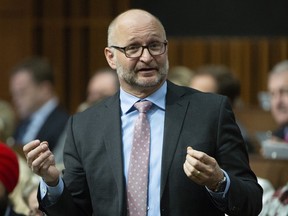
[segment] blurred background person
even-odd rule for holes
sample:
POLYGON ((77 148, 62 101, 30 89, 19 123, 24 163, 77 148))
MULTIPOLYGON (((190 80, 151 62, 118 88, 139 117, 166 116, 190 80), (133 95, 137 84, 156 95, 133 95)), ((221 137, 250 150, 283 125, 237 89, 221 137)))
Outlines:
POLYGON ((204 92, 210 92, 219 94, 227 96, 232 106, 235 107, 240 98, 240 94, 241 90, 240 81, 236 77, 232 71, 225 65, 203 65, 196 70, 193 77, 190 81, 190 87, 197 89, 204 92))
MULTIPOLYGON (((263 208, 259 216, 287 216, 288 214, 288 180, 287 183, 276 190, 275 191, 265 203, 263 203, 263 208)), ((265 194, 265 189, 264 192, 265 194)))
POLYGON ((182 66, 178 65, 178 66, 171 67, 169 70, 168 76, 168 80, 169 80, 174 83, 181 86, 185 86, 189 87, 190 86, 190 82, 194 73, 194 71, 188 67, 184 66, 182 66))
POLYGON ((39 178, 37 178, 37 180, 32 182, 23 190, 23 194, 22 195, 24 200, 26 204, 29 208, 29 211, 28 216, 40 216, 44 215, 43 212, 38 209, 39 208, 39 204, 37 198, 38 186, 39 182, 39 178))
POLYGON ((14 131, 15 125, 15 113, 13 108, 7 101, 1 100, 0 101, 0 140, 8 144, 8 145, 12 145, 11 137, 14 131))
MULTIPOLYGON (((272 116, 277 124, 279 128, 272 132, 272 137, 268 137, 268 138, 265 142, 271 143, 272 145, 262 146, 262 151, 268 151, 267 148, 273 148, 273 144, 274 145, 278 144, 282 145, 283 143, 288 144, 288 60, 284 60, 277 63, 272 69, 269 74, 267 85, 268 90, 270 97, 270 107, 272 116)), ((260 214, 262 216, 288 215, 288 179, 287 182, 283 185, 278 186, 273 193, 269 190, 263 187, 263 197, 266 196, 267 198, 263 203, 263 208, 260 214)), ((274 152, 280 151, 285 154, 288 148, 284 149, 278 147, 273 150, 274 152)))
POLYGON ((109 67, 104 67, 106 68, 101 68, 95 71, 93 75, 90 79, 88 83, 87 90, 87 96, 86 101, 80 104, 77 110, 78 111, 83 111, 92 105, 97 103, 106 97, 111 96, 116 93, 116 92, 119 88, 119 84, 118 77, 116 71, 112 69, 109 67))
MULTIPOLYGON (((227 96, 230 102, 233 109, 236 109, 240 102, 240 97, 241 89, 240 82, 235 75, 227 66, 223 65, 216 65, 211 64, 207 65, 204 65, 198 68, 195 72, 190 82, 190 87, 191 87, 204 92, 209 92, 223 95, 227 96)), ((241 131, 243 137, 246 143, 248 152, 250 153, 254 152, 254 147, 252 143, 249 135, 245 127, 236 119, 238 125, 241 131)))
MULTIPOLYGON (((79 112, 83 111, 93 105, 99 102, 103 99, 116 93, 120 87, 118 77, 116 71, 112 69, 109 67, 104 67, 95 71, 91 78, 89 80, 87 87, 87 95, 86 100, 79 105, 76 111, 79 112)), ((59 138, 56 148, 54 150, 54 154, 57 167, 61 170, 64 170, 63 157, 63 153, 66 136, 66 131, 65 129, 59 138)))
POLYGON ((284 142, 288 142, 288 60, 284 60, 276 64, 272 69, 269 75, 268 80, 268 90, 270 94, 270 103, 271 113, 276 122, 279 127, 277 130, 273 131, 273 136, 284 142))
POLYGON ((17 156, 13 150, 5 144, 4 143, 0 143, 0 215, 3 216, 24 216, 24 214, 19 214, 14 211, 13 205, 9 197, 10 194, 12 193, 18 182, 19 174, 19 167, 18 160, 17 156))
POLYGON ((13 207, 16 212, 20 212, 24 214, 27 214, 29 210, 21 196, 22 192, 23 189, 29 184, 31 176, 35 175, 31 171, 27 165, 27 164, 23 157, 21 156, 23 153, 22 149, 14 148, 13 143, 13 139, 11 139, 14 130, 15 122, 15 113, 12 107, 8 102, 1 100, 0 101, 0 141, 2 141, 10 147, 12 147, 15 152, 17 155, 19 166, 19 179, 18 183, 14 189, 9 195, 9 197, 12 204, 13 202, 13 207))
POLYGON ((69 116, 67 112, 59 105, 59 101, 56 95, 54 87, 54 79, 52 67, 46 59, 37 57, 26 60, 17 65, 12 71, 10 79, 10 89, 16 112, 20 121, 15 130, 14 137, 16 144, 24 144, 34 139, 47 140, 52 151, 53 151, 57 143, 59 137, 64 129, 69 116))

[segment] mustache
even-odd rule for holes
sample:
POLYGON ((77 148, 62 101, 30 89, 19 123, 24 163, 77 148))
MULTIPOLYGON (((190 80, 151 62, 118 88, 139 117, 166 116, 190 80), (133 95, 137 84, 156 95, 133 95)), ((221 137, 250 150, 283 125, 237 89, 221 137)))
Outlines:
POLYGON ((275 108, 279 111, 283 111, 288 112, 288 106, 284 105, 279 105, 275 108))

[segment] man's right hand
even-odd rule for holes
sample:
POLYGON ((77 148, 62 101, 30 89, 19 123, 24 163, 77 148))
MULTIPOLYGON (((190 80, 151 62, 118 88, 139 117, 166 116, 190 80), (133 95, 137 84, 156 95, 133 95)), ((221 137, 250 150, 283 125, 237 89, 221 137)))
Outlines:
POLYGON ((58 183, 59 178, 60 174, 60 171, 56 168, 55 163, 54 155, 53 155, 48 146, 48 142, 45 141, 41 142, 39 140, 35 140, 30 142, 23 147, 23 151, 27 160, 27 163, 34 173, 42 177, 46 184, 50 186, 56 186, 58 183))

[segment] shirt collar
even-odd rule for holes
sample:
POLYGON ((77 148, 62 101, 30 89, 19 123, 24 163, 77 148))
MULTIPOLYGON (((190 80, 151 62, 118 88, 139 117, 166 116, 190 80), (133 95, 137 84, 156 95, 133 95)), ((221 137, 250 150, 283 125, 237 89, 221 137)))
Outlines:
POLYGON ((54 110, 58 103, 58 102, 57 98, 53 98, 51 99, 47 102, 38 110, 34 113, 32 114, 31 119, 35 119, 44 118, 45 120, 46 116, 48 116, 52 111, 53 110, 54 110))
POLYGON ((154 93, 143 99, 141 99, 130 94, 126 92, 121 88, 120 89, 120 104, 122 112, 122 114, 124 114, 128 112, 134 104, 135 103, 140 100, 148 100, 150 101, 159 108, 165 110, 165 101, 167 90, 167 82, 165 81, 161 87, 156 91, 154 93))

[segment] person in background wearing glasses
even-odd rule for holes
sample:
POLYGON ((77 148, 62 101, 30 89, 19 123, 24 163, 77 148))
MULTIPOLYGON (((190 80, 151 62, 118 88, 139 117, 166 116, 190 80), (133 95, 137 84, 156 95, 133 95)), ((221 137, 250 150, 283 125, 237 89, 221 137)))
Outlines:
POLYGON ((272 69, 269 75, 268 80, 268 90, 270 95, 271 113, 279 127, 277 130, 273 131, 273 137, 279 141, 288 143, 288 60, 283 60, 285 61, 278 62, 272 69))
MULTIPOLYGON (((108 29, 108 47, 103 51, 111 68, 116 70, 120 81, 120 91, 91 108, 71 117, 68 123, 67 138, 64 150, 65 169, 63 179, 57 169, 47 142, 36 140, 26 144, 23 148, 28 164, 35 173, 41 176, 39 195, 41 209, 49 215, 78 215, 105 215, 112 216, 139 215, 146 216, 225 215, 258 215, 262 206, 262 190, 249 166, 247 151, 227 98, 223 96, 205 93, 186 87, 178 86, 167 80, 168 67, 168 43, 163 25, 156 17, 146 11, 135 9, 131 9, 119 15, 113 20, 108 29), (147 187, 140 193, 132 197, 129 195, 143 185, 140 184, 131 190, 131 184, 136 183, 131 176, 129 163, 140 156, 148 154, 140 149, 137 154, 130 157, 136 147, 132 144, 134 122, 139 114, 133 104, 140 102, 151 104, 150 109, 146 113, 150 126, 150 153, 148 165, 149 176, 143 179, 147 187), (141 197, 134 207, 130 207, 137 197, 141 197), (132 213, 136 210, 143 210, 141 214, 132 213)), ((132 171, 139 171, 134 178, 147 172, 142 164, 132 171)))

